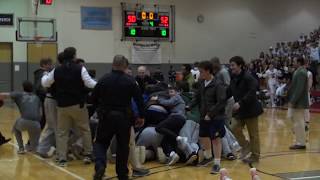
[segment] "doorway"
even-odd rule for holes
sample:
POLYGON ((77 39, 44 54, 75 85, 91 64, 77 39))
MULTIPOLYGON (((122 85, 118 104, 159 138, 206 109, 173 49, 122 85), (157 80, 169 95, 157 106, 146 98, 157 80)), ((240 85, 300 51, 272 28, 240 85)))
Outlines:
POLYGON ((31 81, 35 80, 34 79, 34 71, 40 68, 40 60, 43 58, 51 58, 54 64, 56 62, 58 50, 57 43, 43 43, 39 44, 35 43, 27 43, 27 77, 28 75, 27 79, 31 81))
POLYGON ((13 43, 11 42, 0 42, 0 92, 8 92, 13 91, 13 43))

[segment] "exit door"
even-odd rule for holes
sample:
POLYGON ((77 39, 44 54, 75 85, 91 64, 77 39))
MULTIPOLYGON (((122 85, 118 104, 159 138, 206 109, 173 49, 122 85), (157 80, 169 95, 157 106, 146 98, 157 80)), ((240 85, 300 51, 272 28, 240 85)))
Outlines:
POLYGON ((52 59, 53 63, 55 63, 57 58, 57 52, 58 50, 57 43, 44 43, 40 44, 34 43, 27 43, 27 56, 28 60, 27 69, 27 78, 32 81, 34 80, 34 71, 38 69, 39 68, 40 60, 43 58, 48 58, 52 59))
POLYGON ((8 92, 13 90, 12 74, 13 74, 12 68, 13 64, 13 43, 4 42, 0 42, 0 92, 8 92))

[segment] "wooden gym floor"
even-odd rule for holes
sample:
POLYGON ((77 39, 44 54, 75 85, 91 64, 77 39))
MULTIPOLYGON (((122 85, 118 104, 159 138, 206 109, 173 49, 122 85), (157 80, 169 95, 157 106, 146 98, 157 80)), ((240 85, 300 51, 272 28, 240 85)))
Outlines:
MULTIPOLYGON (((320 179, 320 158, 319 153, 320 147, 319 143, 320 139, 320 114, 311 114, 311 128, 308 137, 307 151, 289 151, 288 147, 292 144, 292 139, 290 122, 286 117, 286 111, 268 109, 260 118, 260 124, 259 124, 262 154, 262 158, 259 164, 255 166, 258 170, 263 171, 260 175, 262 180, 268 180, 281 179, 280 176, 285 177, 291 177, 289 179, 320 179)), ((0 147, 0 180, 52 180, 56 179, 63 180, 71 180, 75 179, 82 180, 88 180, 92 179, 93 169, 93 165, 86 166, 80 161, 76 161, 70 162, 66 168, 57 167, 52 160, 45 160, 35 155, 28 153, 24 155, 17 155, 15 146, 16 142, 11 131, 12 126, 15 120, 19 115, 15 107, 0 107, 0 130, 5 136, 13 139, 10 143, 0 147)), ((187 179, 200 180, 218 179, 219 175, 209 175, 210 167, 205 168, 195 167, 185 167, 181 164, 174 167, 168 167, 155 163, 147 163, 146 167, 151 168, 151 176, 136 179, 148 180, 175 179, 183 180, 187 179)), ((249 166, 244 164, 240 160, 234 161, 223 161, 222 166, 228 169, 233 180, 249 180, 249 166)), ((115 175, 114 165, 108 165, 107 174, 110 177, 115 175)), ((26 134, 24 136, 26 140, 26 134)))

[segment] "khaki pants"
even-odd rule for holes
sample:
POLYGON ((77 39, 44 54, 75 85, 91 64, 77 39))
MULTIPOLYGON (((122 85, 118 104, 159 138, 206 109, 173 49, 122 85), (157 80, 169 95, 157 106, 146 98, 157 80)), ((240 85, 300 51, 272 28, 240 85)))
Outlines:
POLYGON ((56 134, 57 126, 57 104, 56 100, 46 97, 44 103, 44 108, 46 120, 46 127, 43 131, 41 140, 40 140, 37 152, 41 154, 47 154, 52 146, 56 146, 57 132, 56 134))
POLYGON ((59 159, 60 160, 66 160, 67 156, 66 158, 68 147, 68 143, 70 131, 71 127, 79 131, 82 138, 83 138, 83 142, 84 154, 89 156, 92 152, 92 145, 91 134, 89 126, 89 121, 88 112, 85 105, 83 109, 82 107, 81 109, 79 105, 75 105, 75 106, 66 107, 62 108, 58 107, 57 111, 58 113, 57 130, 57 151, 59 159))
POLYGON ((232 119, 233 106, 235 102, 233 98, 234 97, 230 98, 227 100, 227 104, 225 108, 226 116, 225 124, 229 130, 230 128, 230 127, 232 119))
POLYGON ((140 149, 136 146, 135 141, 135 136, 136 138, 135 134, 134 127, 131 127, 130 141, 129 144, 129 161, 133 169, 137 169, 142 168, 142 165, 140 159, 140 149))
POLYGON ((253 117, 255 118, 241 119, 233 119, 233 121, 231 125, 231 129, 239 143, 242 148, 250 148, 250 152, 252 152, 252 156, 255 158, 259 158, 260 156, 260 141, 259 136, 258 121, 258 117, 253 117), (250 142, 247 141, 243 132, 244 126, 246 126, 248 130, 250 142))
POLYGON ((298 109, 292 108, 291 113, 292 114, 288 117, 290 118, 292 122, 293 130, 295 137, 295 143, 296 145, 300 145, 305 146, 306 138, 305 125, 304 116, 305 110, 303 109, 298 109))

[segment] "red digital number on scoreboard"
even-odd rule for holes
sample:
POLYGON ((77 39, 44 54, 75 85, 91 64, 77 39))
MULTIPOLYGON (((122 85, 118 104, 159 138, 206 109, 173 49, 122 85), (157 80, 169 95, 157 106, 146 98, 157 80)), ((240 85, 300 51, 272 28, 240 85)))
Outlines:
POLYGON ((41 0, 40 3, 40 4, 47 5, 52 5, 53 1, 54 0, 41 0))
POLYGON ((161 24, 166 27, 169 27, 169 17, 167 16, 161 16, 160 19, 160 24, 161 24))
POLYGON ((127 15, 126 24, 126 26, 130 26, 135 23, 137 22, 137 17, 134 15, 127 15))
POLYGON ((52 0, 46 0, 46 4, 50 4, 51 5, 52 4, 52 0))
POLYGON ((136 23, 137 19, 135 15, 128 15, 127 18, 128 23, 136 23))

